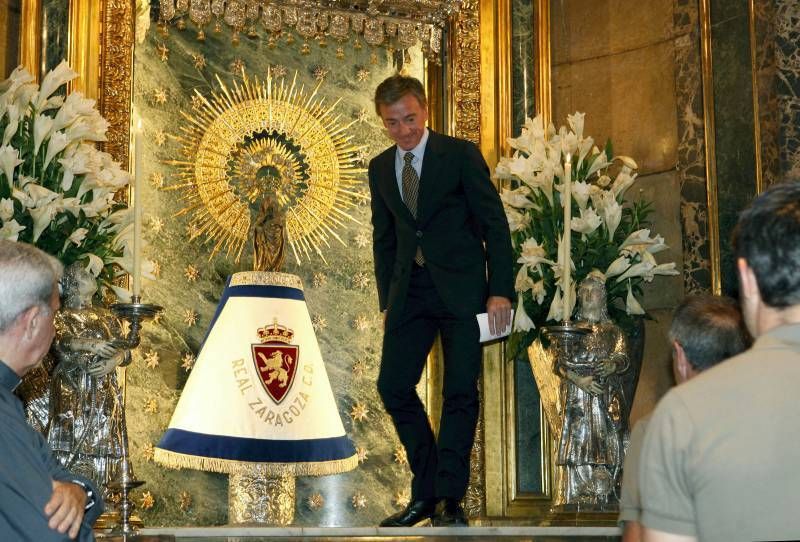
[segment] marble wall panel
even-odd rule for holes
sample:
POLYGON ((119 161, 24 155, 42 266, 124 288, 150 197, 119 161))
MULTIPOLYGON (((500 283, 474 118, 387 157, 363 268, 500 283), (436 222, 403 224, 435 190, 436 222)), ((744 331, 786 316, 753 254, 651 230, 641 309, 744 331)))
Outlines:
POLYGON ((67 59, 68 53, 69 18, 69 3, 62 0, 43 0, 42 5, 42 39, 43 45, 41 63, 42 73, 52 70, 63 60, 67 59))
POLYGON ((512 136, 519 134, 526 117, 533 117, 535 113, 535 82, 534 59, 536 43, 533 29, 534 17, 533 2, 529 0, 513 0, 511 8, 511 23, 512 39, 511 43, 512 111, 512 136))
POLYGON ((632 156, 637 161, 642 175, 674 169, 677 161, 677 137, 674 77, 674 48, 672 42, 666 41, 608 56, 599 56, 571 63, 555 64, 552 71, 553 119, 559 124, 566 124, 566 115, 576 111, 586 112, 585 133, 592 135, 600 146, 610 137, 614 146, 614 153, 632 156))
POLYGON ((571 0, 567 2, 550 2, 552 60, 554 65, 580 61, 641 48, 670 39, 672 28, 672 6, 670 2, 659 0, 651 0, 644 3, 640 0, 609 0, 601 2, 589 0, 571 0))
MULTIPOLYGON (((359 154, 361 165, 389 145, 371 102, 375 86, 397 69, 386 50, 348 47, 344 59, 336 58, 335 46, 321 49, 312 44, 310 55, 299 54, 300 39, 289 47, 284 40, 274 50, 262 39, 242 37, 240 45, 232 47, 228 30, 218 34, 208 32, 205 42, 198 42, 191 28, 160 33, 155 23, 135 52, 134 103, 143 120, 146 138, 143 161, 146 257, 158 264, 158 278, 145 284, 144 298, 167 308, 160 322, 147 324, 143 342, 128 373, 128 398, 132 455, 139 476, 148 482, 134 497, 140 502, 146 490, 154 497, 155 505, 139 511, 147 525, 218 525, 227 522, 227 477, 196 471, 172 471, 152 463, 152 446, 158 442, 171 416, 220 295, 226 275, 251 268, 249 247, 239 263, 223 256, 210 257, 211 246, 191 239, 186 216, 176 216, 185 205, 179 191, 164 190, 177 184, 176 170, 164 161, 181 157, 176 136, 183 121, 181 111, 193 116, 191 96, 197 90, 206 95, 217 87, 216 76, 229 83, 241 67, 263 78, 269 65, 282 67, 274 72, 278 80, 295 76, 309 90, 321 78, 325 80, 319 91, 329 104, 341 98, 337 108, 343 123, 355 122, 349 130, 355 144, 364 148, 359 154)), ((407 499, 410 475, 390 420, 383 410, 375 388, 379 359, 381 334, 372 267, 370 218, 367 198, 361 204, 350 211, 355 219, 336 229, 343 241, 324 248, 327 264, 317 257, 298 263, 288 254, 284 270, 302 277, 308 306, 344 426, 356 446, 364 450, 363 461, 357 470, 337 476, 298 479, 296 525, 374 525, 407 499), (368 408, 365 420, 354 420, 349 414, 357 403, 368 408), (319 509, 308 505, 310 496, 321 495, 325 502, 319 509)), ((421 53, 413 50, 405 69, 417 77, 423 77, 421 53)), ((368 195, 365 172, 357 192, 368 195)))
POLYGON ((777 71, 775 80, 780 119, 778 142, 780 175, 796 179, 800 178, 800 0, 775 0, 775 35, 776 43, 775 48, 777 71))

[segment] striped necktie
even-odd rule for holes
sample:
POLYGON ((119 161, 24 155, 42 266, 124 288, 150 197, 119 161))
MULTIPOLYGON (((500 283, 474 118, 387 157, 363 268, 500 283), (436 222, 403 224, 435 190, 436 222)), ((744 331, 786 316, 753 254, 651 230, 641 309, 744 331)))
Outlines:
MULTIPOLYGON (((417 205, 419 189, 419 178, 417 173, 412 164, 414 157, 413 153, 408 152, 403 155, 404 163, 401 175, 403 198, 404 202, 414 218, 417 218, 417 205)), ((421 267, 424 263, 424 259, 422 254, 421 247, 417 246, 417 249, 414 260, 421 267)))

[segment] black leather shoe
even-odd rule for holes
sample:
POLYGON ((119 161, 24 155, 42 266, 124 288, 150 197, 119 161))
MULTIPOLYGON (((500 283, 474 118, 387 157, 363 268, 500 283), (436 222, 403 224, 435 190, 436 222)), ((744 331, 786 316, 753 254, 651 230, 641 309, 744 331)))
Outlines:
POLYGON ((383 520, 380 524, 381 527, 410 527, 432 517, 436 509, 437 500, 433 499, 423 499, 411 502, 404 510, 390 516, 383 520))
POLYGON ((432 519, 433 526, 467 526, 468 524, 464 511, 459 500, 452 498, 446 498, 441 501, 437 507, 436 512, 432 519))

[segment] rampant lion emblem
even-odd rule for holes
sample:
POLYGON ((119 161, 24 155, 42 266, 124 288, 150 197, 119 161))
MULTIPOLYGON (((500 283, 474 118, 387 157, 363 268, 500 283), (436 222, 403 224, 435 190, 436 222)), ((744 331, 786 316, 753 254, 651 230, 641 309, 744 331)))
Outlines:
POLYGON ((290 344, 294 334, 292 330, 278 324, 277 319, 273 319, 273 324, 258 329, 258 336, 262 343, 252 344, 252 352, 253 360, 264 389, 276 404, 280 404, 287 394, 293 382, 299 360, 299 345, 290 344))

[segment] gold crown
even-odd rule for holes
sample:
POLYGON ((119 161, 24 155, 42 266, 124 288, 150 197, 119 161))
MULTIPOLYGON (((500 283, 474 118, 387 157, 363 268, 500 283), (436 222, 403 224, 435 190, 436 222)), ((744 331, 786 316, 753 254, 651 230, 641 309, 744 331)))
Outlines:
POLYGON ((279 325, 275 317, 272 324, 258 329, 258 335, 261 343, 268 343, 279 342, 288 344, 292 341, 294 333, 293 331, 285 326, 279 325))

